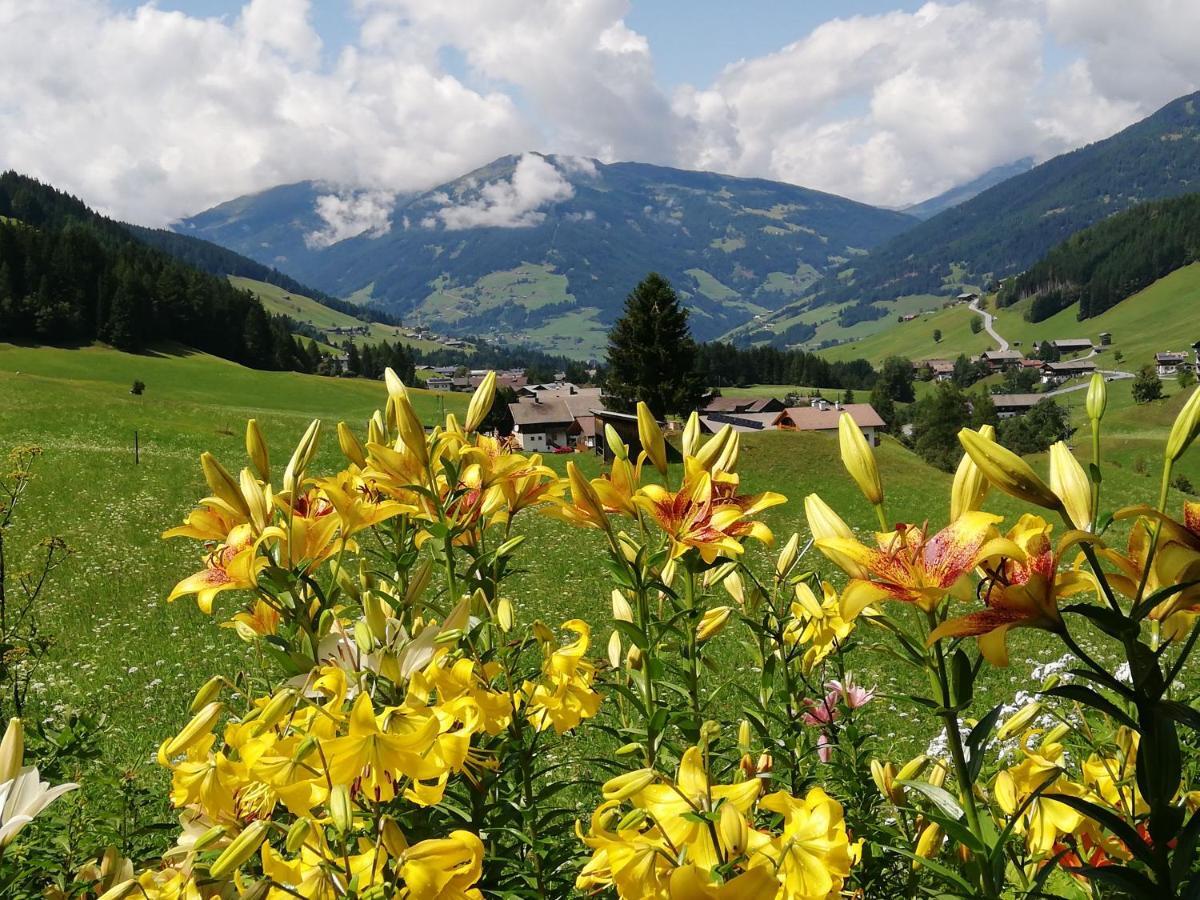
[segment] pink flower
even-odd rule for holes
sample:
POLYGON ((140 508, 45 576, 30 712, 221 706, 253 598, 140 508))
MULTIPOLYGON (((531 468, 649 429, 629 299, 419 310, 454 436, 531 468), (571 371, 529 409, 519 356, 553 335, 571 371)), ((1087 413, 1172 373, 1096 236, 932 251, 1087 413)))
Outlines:
POLYGON ((803 700, 806 710, 801 717, 804 724, 812 726, 825 726, 833 723, 838 717, 837 703, 840 695, 836 692, 830 692, 826 697, 819 701, 808 699, 803 700))
POLYGON ((875 697, 875 689, 866 689, 854 683, 852 673, 847 673, 846 679, 844 683, 838 680, 831 680, 825 686, 830 693, 826 700, 827 704, 832 696, 835 704, 839 700, 852 710, 857 709, 865 705, 875 697))
POLYGON ((828 763, 832 760, 833 748, 828 736, 825 732, 822 732, 818 738, 817 747, 818 756, 822 762, 828 763))

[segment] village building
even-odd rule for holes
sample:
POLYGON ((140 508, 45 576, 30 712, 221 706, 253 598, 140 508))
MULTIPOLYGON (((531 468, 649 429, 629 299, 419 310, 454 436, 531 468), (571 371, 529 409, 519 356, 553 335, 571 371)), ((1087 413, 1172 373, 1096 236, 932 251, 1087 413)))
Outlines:
POLYGON ((425 387, 430 390, 434 390, 449 391, 453 389, 453 378, 442 375, 434 375, 426 379, 425 383, 425 387))
POLYGON ((861 430, 871 446, 876 446, 879 440, 878 435, 885 426, 884 421, 870 404, 860 403, 845 404, 814 398, 808 407, 788 407, 777 427, 781 430, 794 431, 835 433, 839 427, 840 418, 843 412, 848 413, 861 430))
POLYGON ((708 434, 715 434, 727 425, 735 432, 744 433, 779 429, 781 420, 789 421, 782 406, 780 410, 768 412, 727 412, 711 411, 699 412, 698 417, 702 432, 708 434))
POLYGON ((1169 351, 1154 354, 1157 373, 1160 377, 1175 376, 1181 369, 1188 368, 1188 355, 1182 352, 1169 351))
POLYGON ((1027 393, 1019 394, 993 394, 990 398, 995 407, 998 419, 1004 419, 1022 415, 1038 404, 1046 396, 1041 394, 1027 393))
POLYGON ((1112 344, 1112 333, 1108 332, 1101 332, 1099 335, 1099 341, 1101 346, 1108 346, 1112 344))
POLYGON ((1003 370, 1009 367, 1019 365, 1024 357, 1022 353, 1012 350, 989 350, 981 353, 980 358, 993 372, 1003 370))
POLYGON ((941 359, 927 360, 925 365, 927 365, 931 373, 933 380, 939 382, 947 382, 953 380, 955 365, 953 361, 941 359))
POLYGON ((956 296, 956 301, 960 303, 970 303, 974 301, 979 297, 978 293, 969 291, 965 291, 956 296))
POLYGON ((700 415, 713 414, 770 413, 775 413, 783 411, 786 405, 774 397, 731 397, 719 396, 710 398, 698 411, 700 415))
POLYGON ((531 453, 576 448, 597 449, 597 435, 602 431, 602 425, 596 421, 596 410, 605 410, 601 388, 580 388, 572 384, 565 383, 551 386, 543 385, 524 386, 518 391, 519 401, 508 405, 514 421, 514 435, 523 450, 531 453))
POLYGON ((1050 342, 1054 349, 1062 353, 1089 352, 1093 349, 1093 345, 1090 339, 1082 338, 1075 339, 1060 339, 1050 342))
POLYGON ((1090 376, 1096 369, 1096 364, 1092 358, 1054 362, 1043 363, 1041 381, 1046 384, 1060 384, 1073 377, 1084 376, 1090 376))

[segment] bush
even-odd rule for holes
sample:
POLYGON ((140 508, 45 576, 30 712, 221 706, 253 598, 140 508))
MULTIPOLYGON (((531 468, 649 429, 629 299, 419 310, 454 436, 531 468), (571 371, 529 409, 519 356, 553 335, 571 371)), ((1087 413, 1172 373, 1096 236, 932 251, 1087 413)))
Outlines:
POLYGON ((1162 381, 1158 376, 1154 367, 1147 365, 1141 369, 1135 378, 1132 387, 1132 395, 1136 403, 1142 404, 1163 398, 1163 388, 1162 381))
POLYGON ((132 384, 130 391, 131 394, 140 396, 145 392, 145 384, 140 380, 135 380, 132 384))
POLYGON ((1171 482, 1171 486, 1182 493, 1192 495, 1196 494, 1193 484, 1186 476, 1181 473, 1175 476, 1171 482))
MULTIPOLYGON (((1102 885, 1139 896, 1187 896, 1197 888, 1195 768, 1194 714, 1180 681, 1194 644, 1195 598, 1173 589, 1200 566, 1200 548, 1184 523, 1163 521, 1168 511, 1133 506, 1128 544, 1092 535, 1103 481, 1057 444, 1050 486, 984 429, 963 431, 947 526, 940 530, 890 507, 873 455, 856 427, 841 433, 841 459, 884 532, 866 543, 815 493, 803 500, 812 546, 845 575, 822 581, 798 532, 765 561, 747 549, 773 539, 760 514, 786 498, 744 494, 735 468, 740 439, 729 427, 702 441, 696 417, 682 430, 683 467, 668 467, 666 442, 646 407, 638 408, 639 457, 616 441, 611 470, 589 480, 570 462, 565 477, 477 431, 495 398, 486 381, 464 418, 426 432, 402 384, 389 372, 389 399, 362 435, 339 425, 340 472, 316 470, 320 423, 313 422, 275 483, 264 436, 251 421, 240 479, 207 454, 201 460, 207 496, 169 536, 196 539, 199 571, 180 580, 167 599, 194 596, 204 615, 219 614, 266 667, 214 678, 191 700, 192 720, 158 750, 182 824, 178 842, 162 859, 136 866, 116 850, 77 870, 80 882, 55 896, 164 897, 564 897, 575 891, 628 898, 898 896, 1057 896, 1102 885), (512 529, 535 508, 594 537, 591 561, 610 574, 612 618, 597 661, 589 624, 571 618, 552 628, 518 604, 521 558, 537 529, 512 529), (912 761, 893 758, 893 736, 876 733, 877 689, 849 675, 865 652, 885 653, 906 686, 888 697, 931 740, 912 761), (988 709, 977 699, 987 683, 1000 683, 1018 629, 1042 630, 1042 641, 1021 644, 1055 673, 1034 693, 988 709), (720 679, 711 648, 728 641, 751 678, 720 679), (1022 512, 1009 523, 980 509, 990 492, 1007 492, 1022 512), (1072 541, 1060 545, 1046 511, 1060 515, 1072 541)), ((6 876, 45 874, 21 842, 2 859, 6 876)), ((21 761, 7 738, 0 748, 0 780, 21 761)), ((1172 431, 1195 436, 1200 424, 1188 419, 1172 431)))

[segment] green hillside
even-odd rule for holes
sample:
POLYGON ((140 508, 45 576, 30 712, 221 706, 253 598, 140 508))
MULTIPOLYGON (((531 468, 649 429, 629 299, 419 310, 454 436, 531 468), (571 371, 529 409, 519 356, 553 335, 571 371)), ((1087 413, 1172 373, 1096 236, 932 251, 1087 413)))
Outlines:
POLYGON ((866 358, 876 364, 890 356, 902 356, 913 360, 928 359, 953 359, 960 354, 977 355, 995 344, 985 332, 973 333, 970 327, 971 319, 980 318, 963 304, 945 309, 937 309, 908 322, 897 322, 893 316, 886 321, 886 328, 859 340, 821 350, 821 355, 830 359, 866 358), (940 342, 933 340, 934 330, 940 330, 942 334, 940 342))
POLYGON ((1172 350, 1187 351, 1200 335, 1200 264, 1195 263, 1171 273, 1101 314, 1082 321, 1077 320, 1077 305, 1073 305, 1040 322, 1032 323, 1023 319, 1029 300, 996 311, 996 328, 1008 341, 1019 340, 1026 350, 1033 342, 1058 338, 1085 337, 1097 343, 1101 332, 1113 333, 1113 346, 1105 350, 1103 366, 1115 366, 1110 355, 1119 349, 1125 356, 1120 368, 1132 370, 1151 362, 1156 352, 1172 350))
POLYGON ((872 251, 866 259, 856 262, 853 278, 843 281, 826 280, 819 288, 825 302, 866 302, 922 292, 957 293, 962 282, 976 283, 1022 271, 1071 234, 1138 204, 1193 192, 1200 181, 1200 93, 1176 99, 1143 120, 1106 139, 1059 156, 999 184, 909 230, 872 251))
POLYGON ((327 334, 324 343, 328 346, 339 346, 348 339, 357 344, 374 343, 386 340, 390 343, 401 342, 418 350, 435 350, 445 348, 441 343, 409 336, 405 329, 375 322, 367 323, 350 315, 340 312, 306 296, 298 294, 279 286, 243 277, 229 276, 229 280, 234 286, 254 293, 269 313, 286 315, 299 322, 309 324, 323 331, 335 328, 354 328, 369 325, 368 335, 347 335, 327 334))

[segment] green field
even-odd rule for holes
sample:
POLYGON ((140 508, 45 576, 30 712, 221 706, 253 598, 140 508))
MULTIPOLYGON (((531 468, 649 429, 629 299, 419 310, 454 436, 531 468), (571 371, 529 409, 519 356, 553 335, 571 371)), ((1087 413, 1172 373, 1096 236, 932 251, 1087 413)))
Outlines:
MULTIPOLYGON (((358 327, 368 323, 328 307, 308 297, 292 293, 278 286, 242 277, 230 276, 229 280, 234 286, 248 290, 257 295, 269 313, 286 315, 302 323, 306 323, 323 330, 339 327, 343 328, 358 327)), ((359 345, 366 343, 378 343, 385 340, 391 343, 401 342, 413 348, 425 351, 444 349, 443 344, 404 335, 403 330, 390 325, 374 322, 369 324, 369 333, 365 335, 327 335, 324 347, 339 346, 348 339, 359 345)))
MULTIPOLYGON (((244 419, 258 417, 271 443, 273 464, 280 467, 311 416, 328 422, 315 470, 331 471, 341 463, 331 431, 339 418, 360 425, 386 395, 380 382, 254 371, 201 354, 173 351, 133 356, 101 348, 70 350, 0 345, 0 450, 34 442, 46 450, 15 532, 17 563, 28 562, 38 540, 55 533, 78 551, 56 576, 41 616, 54 645, 33 697, 35 715, 54 719, 78 708, 105 712, 111 724, 104 759, 161 790, 162 772, 150 761, 154 747, 183 721, 193 691, 212 674, 256 667, 247 647, 185 600, 169 606, 163 600, 176 581, 199 568, 200 552, 192 542, 159 540, 205 492, 196 458, 210 449, 231 468, 242 465, 244 419), (134 378, 146 382, 144 396, 128 393, 134 378), (140 444, 140 464, 132 456, 135 430, 140 444)), ((607 633, 609 594, 598 532, 578 531, 537 513, 524 513, 517 529, 530 538, 508 591, 524 619, 581 616, 607 633)), ((873 528, 873 513, 842 471, 833 436, 774 432, 744 436, 740 466, 747 491, 778 490, 791 500, 763 516, 779 536, 807 534, 802 515, 803 495, 817 490, 864 536, 873 528)), ((1145 408, 1132 405, 1126 385, 1114 383, 1109 430, 1115 440, 1109 456, 1120 464, 1105 477, 1105 508, 1149 498, 1157 489, 1157 458, 1182 394, 1145 408)), ((951 476, 932 469, 890 438, 877 450, 891 517, 944 524, 951 476)), ((1051 637, 1024 630, 1013 637, 1013 667, 989 673, 979 688, 981 706, 1028 687, 1029 668, 1057 653, 1051 637)), ((879 729, 896 758, 923 748, 930 734, 926 723, 880 711, 879 729)), ((855 664, 860 680, 893 694, 911 687, 887 656, 859 652, 855 664)), ((732 629, 715 640, 713 657, 726 679, 742 678, 743 652, 732 629)), ((449 410, 461 413, 467 397, 415 391, 414 402, 427 423, 449 410)), ((1193 451, 1181 470, 1200 484, 1200 452, 1193 451)), ((1011 517, 1018 506, 1001 497, 987 505, 1011 517)), ((594 456, 575 457, 589 475, 600 469, 594 456)), ((825 560, 813 553, 806 563, 832 575, 825 560)), ((217 606, 227 614, 237 601, 225 594, 217 606)), ((766 552, 755 548, 751 557, 767 566, 766 552)), ((775 386, 758 386, 749 393, 774 393, 775 386)), ((548 461, 562 472, 563 456, 548 461)))
MULTIPOLYGON (((840 345, 820 351, 822 356, 836 360, 865 358, 877 363, 890 356, 900 356, 914 360, 927 359, 954 359, 960 354, 973 356, 993 347, 994 343, 985 332, 973 333, 970 328, 971 320, 980 317, 965 306, 960 305, 923 314, 913 321, 897 322, 894 315, 887 318, 887 329, 847 344, 840 345), (942 336, 939 342, 934 341, 933 332, 940 329, 942 336)), ((1006 331, 1000 330, 1001 335, 1007 336, 1006 331)))
MULTIPOLYGON (((1155 352, 1174 350, 1187 352, 1193 342, 1200 339, 1200 262, 1175 271, 1102 314, 1082 322, 1078 320, 1076 304, 1043 321, 1034 324, 1023 319, 1030 302, 1025 300, 1005 309, 990 309, 996 317, 994 328, 1017 349, 1029 354, 1042 341, 1072 338, 1088 338, 1098 345, 1101 332, 1113 334, 1113 345, 1105 350, 1099 365, 1131 371, 1152 362, 1155 352), (1124 359, 1119 365, 1111 357, 1119 349, 1124 359)), ((960 353, 975 355, 995 345, 985 332, 970 333, 970 319, 975 315, 963 305, 936 311, 910 322, 896 323, 896 315, 910 311, 897 302, 894 314, 874 324, 882 323, 882 329, 848 343, 819 351, 829 359, 865 358, 877 364, 889 356, 903 356, 911 359, 954 358, 960 353), (941 343, 935 343, 931 336, 935 327, 944 333, 941 343)), ((821 308, 817 308, 795 317, 795 321, 815 322, 821 308)))

